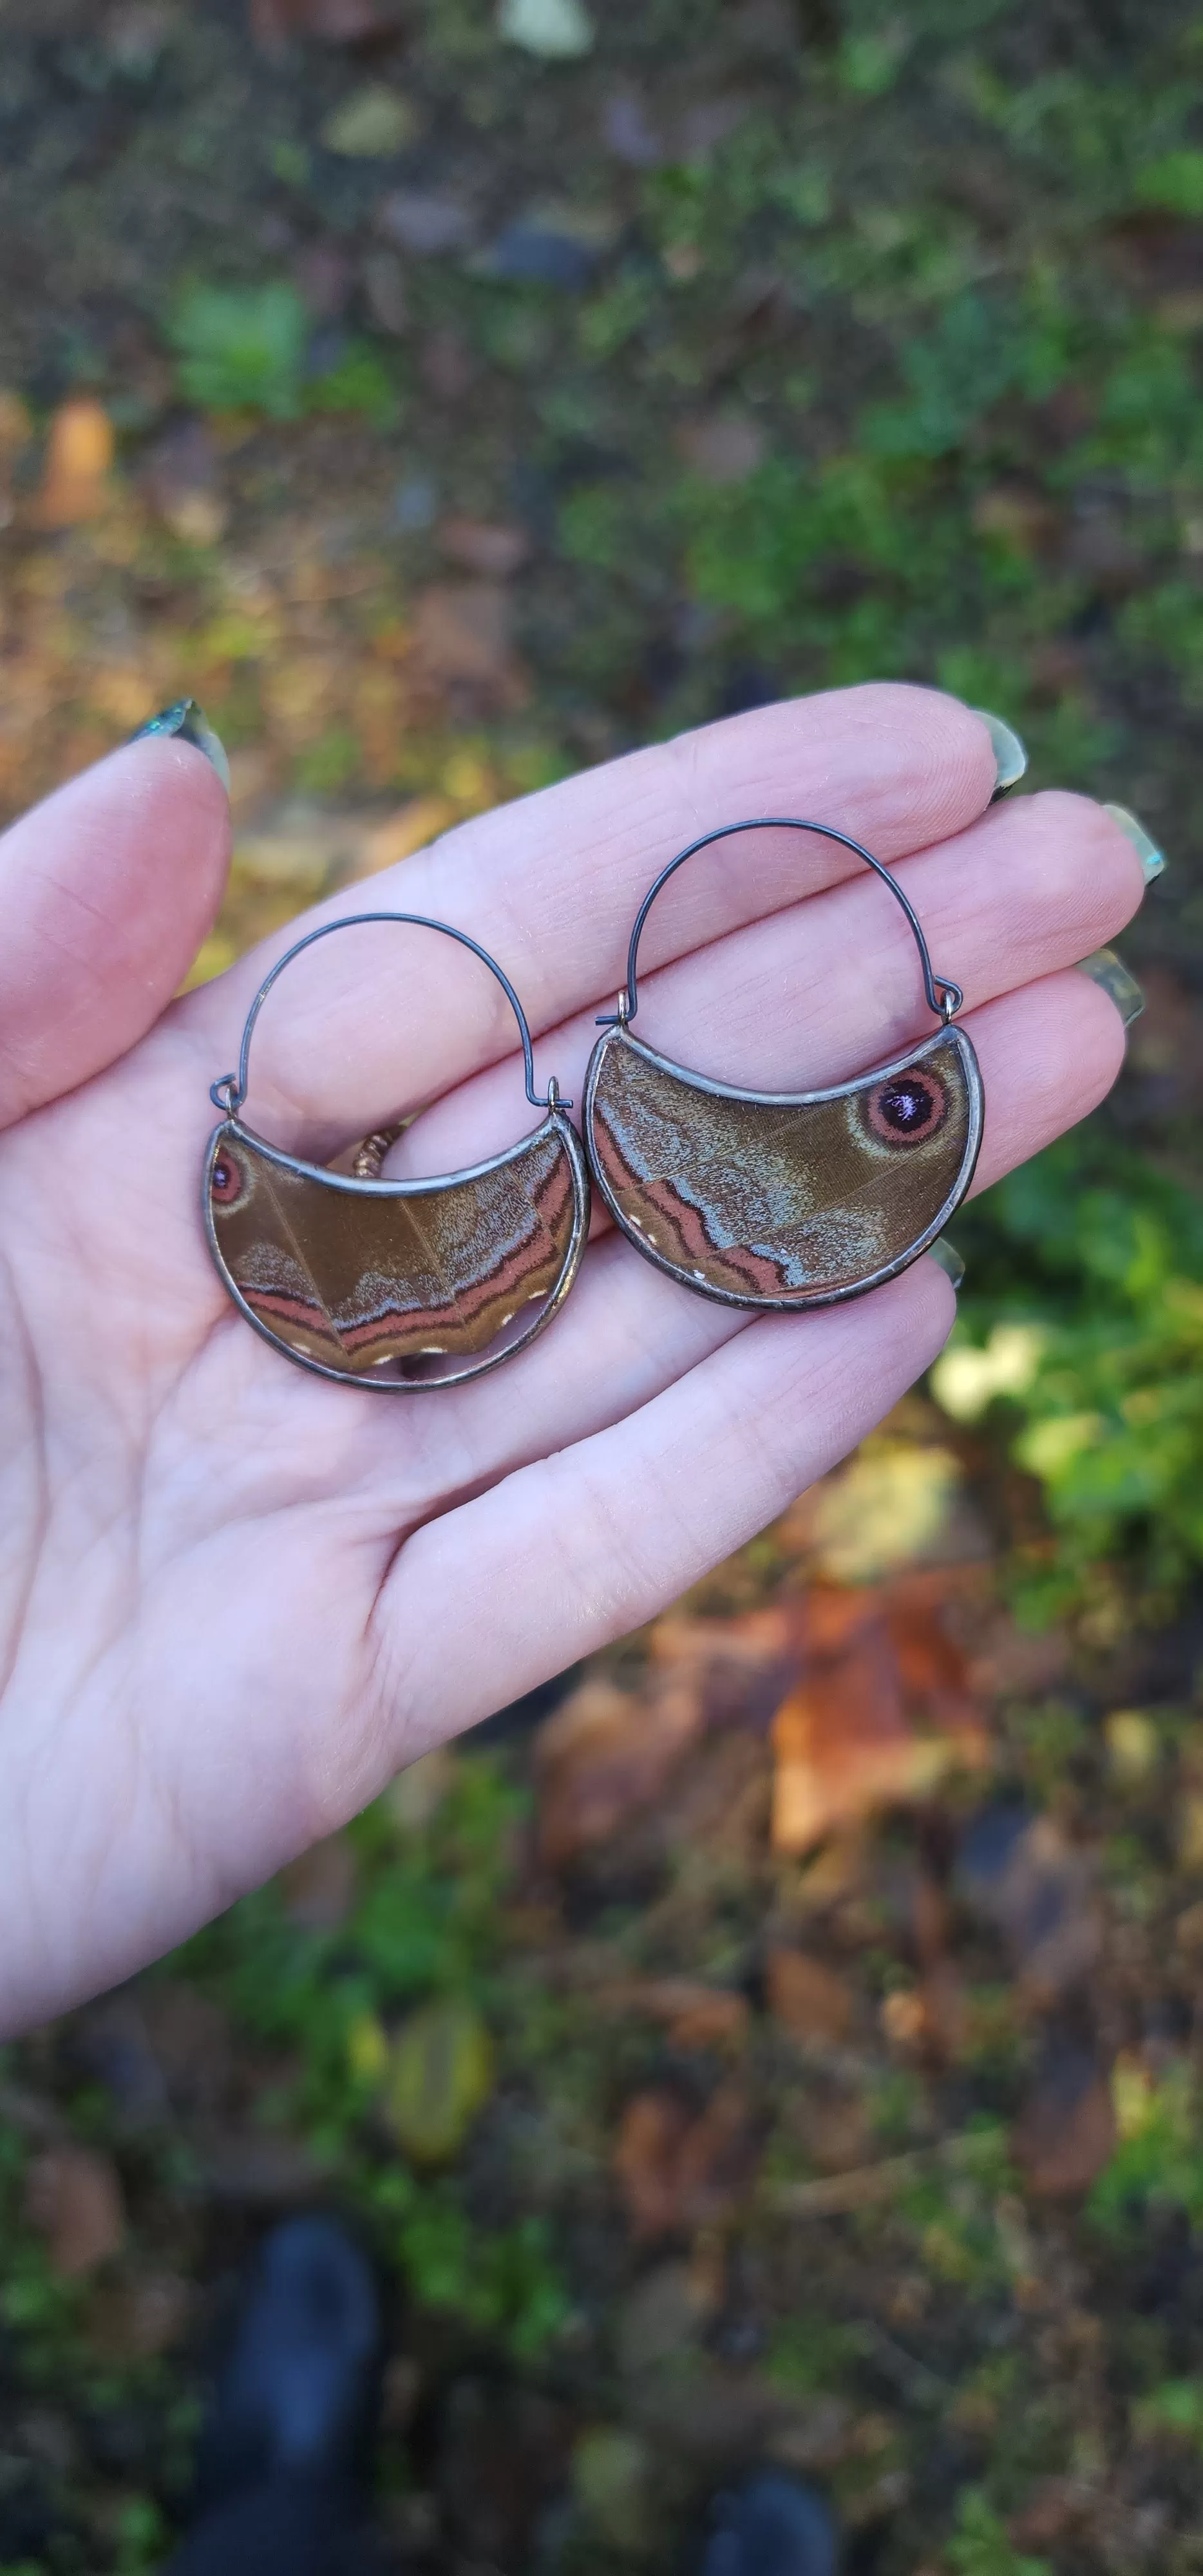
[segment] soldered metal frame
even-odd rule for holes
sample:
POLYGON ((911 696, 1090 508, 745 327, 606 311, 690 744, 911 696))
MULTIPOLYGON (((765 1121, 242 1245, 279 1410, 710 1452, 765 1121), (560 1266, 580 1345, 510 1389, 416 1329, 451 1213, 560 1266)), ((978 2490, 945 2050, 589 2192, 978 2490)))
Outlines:
POLYGON ((593 1180, 619 1229, 643 1258, 692 1293, 726 1306, 751 1311, 805 1312, 854 1300, 900 1275, 928 1250, 969 1191, 980 1153, 984 1124, 984 1088, 976 1052, 966 1032, 952 1024, 965 999, 961 985, 935 973, 919 916, 888 866, 847 833, 807 818, 769 816, 751 818, 713 829, 686 845, 657 875, 639 907, 630 936, 625 984, 613 1014, 599 1015, 596 1024, 604 1033, 594 1045, 587 1072, 582 1125, 593 1180), (687 1273, 659 1250, 622 1210, 593 1145, 595 1099, 606 1055, 615 1044, 624 1044, 660 1072, 704 1094, 744 1106, 799 1110, 852 1097, 922 1064, 925 1058, 950 1040, 959 1051, 966 1080, 968 1123, 965 1148, 956 1182, 929 1226, 892 1260, 860 1279, 832 1288, 759 1296, 733 1291, 687 1273), (678 869, 702 849, 748 831, 802 831, 832 841, 860 859, 889 890, 904 913, 918 953, 927 1005, 941 1023, 930 1039, 837 1085, 796 1093, 775 1093, 735 1086, 701 1074, 657 1052, 630 1032, 638 1006, 638 951, 645 922, 661 890, 678 869))
POLYGON ((588 1069, 584 1107, 585 1138, 591 1135, 594 1100, 605 1056, 613 1044, 625 1044, 657 1070, 699 1092, 744 1106, 803 1109, 854 1096, 896 1074, 921 1066, 926 1056, 951 1041, 960 1053, 965 1071, 969 1115, 965 1150, 957 1181, 928 1228, 897 1257, 861 1279, 830 1289, 758 1296, 737 1293, 691 1275, 661 1253, 629 1219, 618 1202, 596 1155, 590 1155, 593 1182, 622 1232, 643 1257, 687 1290, 723 1305, 755 1311, 803 1312, 853 1300, 899 1275, 927 1250, 961 1203, 971 1183, 980 1151, 984 1119, 984 1092, 976 1053, 964 1030, 945 1026, 920 1046, 839 1085, 798 1093, 770 1093, 740 1088, 704 1076, 661 1055, 616 1021, 595 1045, 588 1069))
POLYGON ((562 1099, 553 1075, 542 1098, 535 1091, 532 1042, 526 1017, 514 987, 493 957, 466 933, 430 917, 374 910, 325 923, 293 944, 272 967, 252 1000, 243 1030, 238 1071, 210 1085, 210 1098, 225 1114, 208 1140, 202 1176, 202 1214, 211 1256, 228 1295, 243 1318, 273 1351, 298 1367, 341 1386, 389 1396, 440 1392, 483 1376, 528 1347, 553 1320, 573 1284, 587 1244, 591 1205, 590 1176, 581 1141, 565 1113, 573 1103, 562 1099), (534 1321, 500 1348, 440 1376, 391 1379, 337 1368, 295 1348, 263 1322, 246 1300, 220 1250, 213 1210, 212 1175, 224 1140, 240 1140, 280 1168, 358 1201, 430 1198, 485 1177, 524 1157, 536 1143, 553 1133, 567 1152, 573 1191, 573 1222, 561 1273, 534 1321), (340 1173, 291 1154, 262 1138, 239 1117, 248 1088, 251 1039, 266 997, 287 966, 306 949, 336 931, 389 922, 436 930, 468 949, 488 967, 507 995, 517 1020, 522 1045, 527 1099, 548 1113, 531 1132, 489 1158, 446 1174, 387 1180, 340 1173))

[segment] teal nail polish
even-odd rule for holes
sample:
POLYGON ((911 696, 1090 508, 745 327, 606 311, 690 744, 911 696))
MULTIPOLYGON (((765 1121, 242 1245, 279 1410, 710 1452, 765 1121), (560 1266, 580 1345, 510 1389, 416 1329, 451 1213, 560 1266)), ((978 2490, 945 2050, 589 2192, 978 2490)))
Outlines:
POLYGON ((1086 975, 1108 994, 1118 1010, 1125 1027, 1130 1026, 1145 1009, 1145 1000, 1141 987, 1116 952, 1108 948, 1103 948, 1078 964, 1077 970, 1086 975))
POLYGON ((1011 791, 1025 775, 1029 764, 1027 751, 1019 735, 1005 721, 984 709, 975 709, 989 731, 996 761, 996 782, 991 801, 996 801, 1011 791))
POLYGON ((948 1277, 955 1291, 959 1288, 964 1278, 966 1265, 963 1258, 947 1236, 940 1234, 928 1248, 931 1255, 948 1277))
POLYGON ((1167 863, 1164 854, 1135 816, 1128 810, 1117 804, 1109 803, 1102 808, 1130 842, 1139 857, 1145 884, 1151 883, 1162 874, 1167 863))
POLYGON ((230 789, 230 775, 228 759, 221 740, 195 699, 188 697, 175 702, 152 717, 129 738, 132 742, 154 735, 176 737, 196 747, 211 764, 228 794, 230 789))

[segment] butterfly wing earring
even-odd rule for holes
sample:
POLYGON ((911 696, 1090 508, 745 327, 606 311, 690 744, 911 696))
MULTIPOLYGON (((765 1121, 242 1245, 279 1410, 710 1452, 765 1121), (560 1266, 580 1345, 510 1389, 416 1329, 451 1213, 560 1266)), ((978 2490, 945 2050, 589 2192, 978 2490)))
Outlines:
POLYGON ((237 1072, 212 1086, 211 1097, 223 1115, 209 1142, 204 1166, 203 1210, 210 1249, 223 1285, 245 1319, 284 1356, 320 1375, 390 1394, 464 1383, 527 1346, 549 1323, 571 1288, 588 1236, 590 1193, 584 1156, 553 1077, 543 1100, 536 1094, 530 1032, 515 990, 497 963, 468 934, 420 916, 372 912, 330 922, 295 943, 268 973, 249 1007, 237 1072), (382 1157, 399 1129, 383 1129, 362 1143, 349 1173, 312 1164, 267 1143, 242 1123, 252 1036, 267 995, 296 956, 336 931, 387 921, 438 930, 478 956, 500 982, 516 1015, 523 1051, 527 1099, 547 1114, 525 1139, 482 1163, 433 1178, 381 1179, 382 1157))
POLYGON ((934 975, 922 927, 905 893, 885 865, 841 831, 795 818, 767 818, 723 827, 694 841, 662 870, 644 898, 631 933, 625 989, 589 1061, 583 1126, 594 1179, 617 1224, 646 1259, 700 1294, 739 1307, 787 1310, 826 1305, 863 1294, 906 1269, 933 1242, 969 1188, 983 1135, 983 1085, 973 1045, 953 1020, 964 999, 959 986, 934 975), (927 1003, 940 1025, 932 1036, 854 1079, 826 1089, 793 1094, 753 1092, 708 1079, 658 1054, 634 1036, 639 940, 652 905, 670 876, 698 851, 737 833, 771 828, 815 832, 854 852, 888 887, 907 917, 920 957, 927 1003))

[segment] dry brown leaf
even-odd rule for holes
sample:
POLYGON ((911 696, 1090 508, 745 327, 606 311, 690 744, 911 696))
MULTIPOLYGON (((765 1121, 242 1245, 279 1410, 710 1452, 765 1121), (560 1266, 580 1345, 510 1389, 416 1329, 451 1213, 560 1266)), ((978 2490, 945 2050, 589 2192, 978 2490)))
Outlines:
POLYGON ((851 2023, 853 2005, 851 1991, 842 1976, 804 1953, 784 1947, 771 1950, 766 1961, 766 1980, 770 2010, 791 2036, 801 2041, 834 2044, 846 2037, 851 2023))
POLYGON ((597 2002, 619 2011, 644 2014, 665 2025, 674 2044, 684 2050, 736 2045, 746 2037, 750 2016, 747 2002, 743 1994, 686 1978, 666 1978, 630 1982, 602 1992, 597 2002))
POLYGON ((627 1693, 604 1679, 587 1680, 543 1726, 537 1742, 536 1765, 539 1788, 539 1846, 545 1863, 559 1868, 581 1852, 606 1840, 621 1824, 660 1795, 684 1753, 700 1734, 703 1717, 699 1693, 691 1677, 668 1680, 648 1698, 627 1693))
POLYGON ((51 420, 42 480, 35 511, 38 523, 50 529, 71 526, 95 516, 104 508, 115 451, 114 429, 103 405, 91 397, 78 397, 61 404, 51 420))
POLYGON ((122 2189, 115 2166, 108 2156, 72 2142, 50 2147, 31 2164, 27 2180, 26 2213, 30 2225, 46 2240, 51 2266, 62 2277, 83 2277, 119 2251, 125 2237, 126 2223, 122 2189))
POLYGON ((805 1597, 800 1620, 802 1679, 776 1713, 773 1730, 776 1765, 772 1832, 777 1850, 803 1854, 830 1831, 852 1825, 879 1807, 924 1798, 954 1763, 983 1763, 989 1749, 983 1720, 967 1689, 965 1660, 940 1623, 941 1591, 926 1577, 878 1591, 818 1585, 805 1597))
POLYGON ((1013 2131, 1013 2149, 1032 2190, 1043 2197, 1078 2195, 1087 2189, 1110 2158, 1117 2136, 1111 2085, 1089 2052, 1072 2042, 1054 2043, 1013 2131))
POLYGON ((700 2115, 668 2088, 650 2089, 632 2098, 624 2114, 615 2153, 615 2168, 634 2235, 646 2239, 710 2225, 723 2215, 750 2176, 751 2142, 746 2103, 734 2086, 723 2085, 700 2115))

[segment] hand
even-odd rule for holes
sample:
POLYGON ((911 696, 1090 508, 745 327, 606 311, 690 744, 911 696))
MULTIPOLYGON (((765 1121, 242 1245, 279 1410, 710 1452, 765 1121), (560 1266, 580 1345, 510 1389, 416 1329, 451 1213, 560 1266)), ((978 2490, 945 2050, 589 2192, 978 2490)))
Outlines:
MULTIPOLYGON (((663 1279, 612 1231, 597 1234, 564 1311, 529 1351, 467 1388, 388 1402, 305 1375, 264 1345, 229 1304, 208 1259, 198 1204, 212 1080, 233 1064, 248 998, 289 931, 201 991, 170 1000, 221 899, 229 827, 218 779, 194 748, 154 737, 120 751, 11 829, 0 850, 0 2027, 12 2031, 130 1973, 352 1814, 406 1762, 652 1614, 765 1524, 870 1428, 939 1351, 955 1311, 949 1282, 930 1258, 866 1299, 806 1316, 745 1318, 663 1279)), ((1038 795, 987 813, 995 761, 982 719, 937 694, 884 685, 758 710, 470 822, 370 886, 370 903, 442 917, 471 931, 511 973, 536 1033, 539 1088, 552 1069, 578 1105, 596 1010, 614 1005, 634 908, 661 863, 701 829, 767 809, 831 820, 900 868, 940 971, 961 981, 987 1093, 981 1189, 1092 1108, 1119 1070, 1124 1034, 1112 1001, 1070 966, 1120 929, 1143 892, 1134 850, 1098 807, 1074 796, 1038 795)), ((881 886, 833 844, 782 835, 727 845, 683 871, 648 923, 640 1025, 669 1055, 751 1085, 796 1089, 843 1078, 930 1030, 907 926, 881 886)), ((427 1172, 482 1158, 530 1127, 505 997, 464 951, 421 932, 362 930, 298 960, 260 1023, 248 1117, 267 1136, 322 1158, 389 1117, 434 1100, 393 1160, 427 1172)), ((325 913, 365 908, 352 886, 325 913)))

